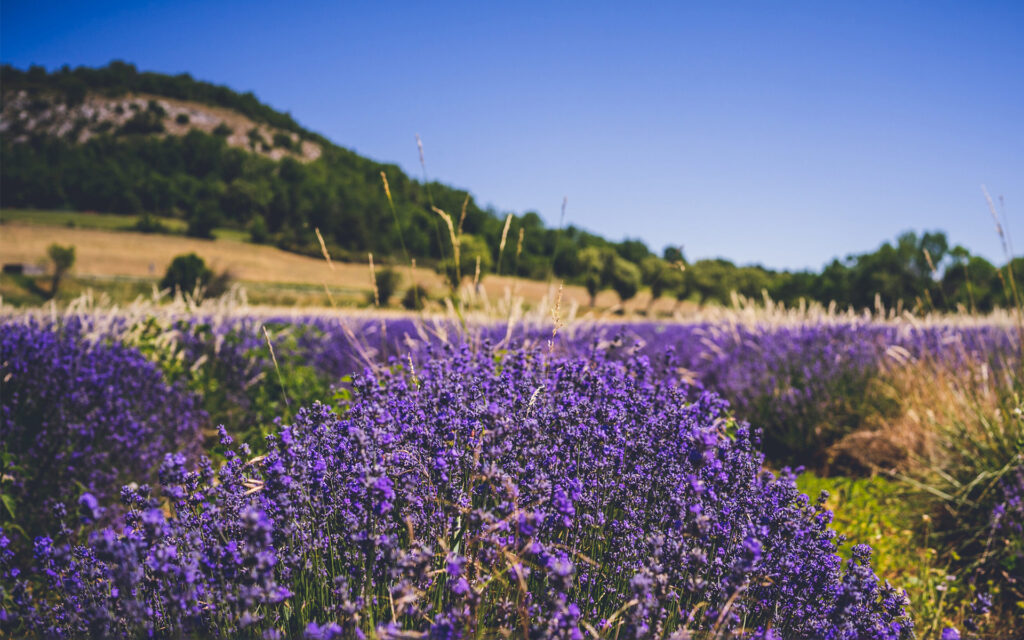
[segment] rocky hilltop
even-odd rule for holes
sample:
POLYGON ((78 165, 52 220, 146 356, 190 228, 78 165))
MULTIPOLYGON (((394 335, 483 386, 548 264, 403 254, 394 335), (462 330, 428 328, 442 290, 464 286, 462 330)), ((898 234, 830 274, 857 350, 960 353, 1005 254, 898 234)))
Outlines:
POLYGON ((143 93, 132 93, 113 97, 90 91, 78 104, 70 104, 63 93, 21 89, 12 92, 5 92, 0 117, 0 133, 14 143, 27 142, 32 135, 45 135, 80 144, 94 137, 106 134, 120 135, 141 134, 182 136, 193 130, 223 137, 228 145, 276 160, 289 156, 306 163, 318 159, 322 153, 321 144, 303 138, 297 133, 257 122, 233 110, 190 101, 143 93))

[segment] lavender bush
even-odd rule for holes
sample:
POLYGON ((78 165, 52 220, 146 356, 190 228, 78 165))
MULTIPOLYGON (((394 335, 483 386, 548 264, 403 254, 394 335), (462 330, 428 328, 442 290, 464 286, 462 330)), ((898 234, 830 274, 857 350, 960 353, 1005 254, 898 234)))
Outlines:
POLYGON ((45 327, 35 323, 0 323, 0 449, 3 461, 2 492, 6 509, 23 533, 30 535, 51 524, 50 513, 59 505, 76 509, 80 495, 90 507, 116 493, 121 483, 149 478, 167 451, 179 451, 195 456, 200 444, 199 429, 206 419, 196 397, 177 386, 167 385, 158 368, 138 352, 117 343, 95 343, 82 336, 79 323, 70 322, 60 327, 45 327))
MULTIPOLYGON (((885 375, 887 368, 909 360, 932 359, 958 366, 966 362, 984 362, 994 371, 1019 363, 1019 350, 1015 331, 1006 327, 929 325, 917 327, 860 321, 777 324, 696 323, 692 324, 642 323, 613 324, 585 323, 567 327, 552 342, 560 353, 587 355, 595 346, 609 357, 630 359, 637 351, 655 359, 670 351, 675 354, 676 375, 719 393, 730 402, 737 415, 763 429, 762 448, 774 465, 797 464, 820 467, 825 460, 827 449, 844 435, 867 426, 873 418, 889 416, 898 409, 893 399, 876 392, 875 382, 885 375)), ((509 339, 546 346, 552 335, 550 326, 516 325, 511 327, 486 325, 464 329, 443 321, 418 323, 408 320, 309 318, 290 322, 305 329, 295 347, 315 370, 335 380, 368 364, 378 365, 391 356, 418 360, 431 345, 492 342, 506 344, 509 339)))
POLYGON ((789 471, 776 476, 762 470, 756 435, 727 416, 725 403, 711 392, 697 392, 675 382, 670 361, 639 356, 619 362, 595 352, 581 358, 532 349, 506 351, 465 348, 426 352, 421 362, 366 372, 354 380, 350 396, 337 413, 317 403, 267 440, 267 454, 254 457, 222 435, 228 461, 219 469, 206 460, 195 471, 181 454, 165 456, 156 488, 125 489, 122 498, 129 511, 121 526, 101 529, 79 544, 71 530, 35 540, 36 565, 19 576, 0 547, 6 630, 57 636, 217 635, 383 638, 566 637, 908 638, 913 636, 903 595, 878 581, 870 567, 870 549, 859 545, 848 563, 839 559, 828 512, 798 492, 789 471))

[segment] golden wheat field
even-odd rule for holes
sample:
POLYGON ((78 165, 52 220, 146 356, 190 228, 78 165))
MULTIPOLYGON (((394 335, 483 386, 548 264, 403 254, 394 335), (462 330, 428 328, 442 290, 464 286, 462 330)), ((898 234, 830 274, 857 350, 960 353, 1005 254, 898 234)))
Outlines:
MULTIPOLYGON (((363 294, 372 291, 372 279, 368 264, 332 262, 291 253, 270 246, 253 244, 227 239, 209 240, 170 235, 33 225, 11 222, 0 226, 0 257, 4 263, 35 263, 43 261, 49 244, 73 245, 76 249, 75 276, 160 278, 175 256, 192 252, 199 254, 214 271, 229 271, 234 279, 246 285, 266 283, 327 286, 336 294, 363 294)), ((558 284, 488 274, 480 283, 481 293, 493 301, 509 296, 533 304, 557 296, 558 284)), ((447 290, 441 275, 430 269, 420 268, 396 267, 402 275, 404 288, 413 280, 439 296, 447 290)), ((582 286, 568 285, 562 289, 562 305, 586 305, 590 299, 582 286)), ((597 297, 597 308, 608 310, 618 307, 617 295, 611 291, 604 291, 597 297)), ((650 292, 644 291, 626 305, 626 311, 647 309, 650 302, 650 292)), ((668 313, 675 307, 675 300, 662 299, 653 308, 660 313, 668 313)))

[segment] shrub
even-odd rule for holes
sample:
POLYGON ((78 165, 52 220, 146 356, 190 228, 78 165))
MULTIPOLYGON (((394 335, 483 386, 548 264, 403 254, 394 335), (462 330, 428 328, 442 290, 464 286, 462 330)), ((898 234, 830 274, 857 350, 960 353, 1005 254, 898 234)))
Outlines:
POLYGON ((294 145, 292 137, 288 134, 281 132, 274 133, 272 138, 273 146, 276 147, 288 150, 292 149, 294 145))
POLYGON ((214 298, 222 296, 229 290, 234 279, 233 273, 226 269, 218 273, 215 273, 210 279, 203 292, 205 297, 214 298))
POLYGON ((474 278, 479 260, 481 280, 490 271, 492 264, 491 251, 482 237, 467 234, 463 234, 459 241, 459 264, 456 270, 454 256, 443 261, 438 266, 438 272, 443 274, 454 292, 461 283, 459 279, 474 278))
POLYGON ((641 282, 641 278, 640 269, 634 264, 621 258, 617 258, 613 260, 609 275, 609 284, 616 292, 619 296, 621 302, 625 302, 635 296, 639 289, 641 282))
POLYGON ((161 289, 168 289, 173 292, 190 293, 199 289, 204 289, 210 282, 213 277, 213 272, 206 265, 203 259, 194 253, 190 253, 177 256, 172 261, 159 285, 161 289))
POLYGON ((50 293, 51 297, 56 296, 61 282, 63 278, 73 265, 75 260, 75 248, 73 245, 63 246, 55 243, 48 247, 47 254, 53 264, 53 270, 50 293))
POLYGON ((175 117, 175 122, 180 125, 186 125, 190 123, 190 116, 185 113, 180 113, 175 117))
POLYGON ((407 288, 402 298, 401 304, 405 309, 410 310, 418 311, 423 309, 429 299, 429 295, 426 288, 416 282, 407 288))
POLYGON ((215 136, 226 138, 230 136, 233 133, 233 129, 226 125, 226 123, 221 122, 217 127, 212 130, 212 134, 215 136))
POLYGON ((27 535, 41 533, 51 520, 55 505, 71 506, 86 492, 101 501, 115 498, 122 483, 152 480, 151 472, 167 450, 195 453, 205 415, 197 405, 197 398, 178 386, 166 384, 159 369, 135 350, 116 344, 93 343, 83 335, 79 323, 48 326, 7 321, 0 325, 0 396, 0 450, 4 455, 2 495, 13 498, 16 521, 27 535))
POLYGON ((939 558, 948 563, 950 575, 957 576, 963 586, 959 593, 949 593, 947 606, 962 605, 975 594, 981 594, 985 610, 992 608, 995 616, 1014 618, 1024 605, 1024 408, 1021 369, 991 367, 988 363, 926 362, 913 367, 905 379, 897 380, 903 413, 901 429, 922 432, 927 438, 922 461, 901 477, 930 502, 935 537, 943 551, 939 558))
POLYGON ((37 540, 34 572, 46 587, 21 591, 27 601, 10 614, 24 630, 72 635, 280 635, 411 637, 505 636, 579 638, 587 629, 606 637, 668 636, 765 638, 911 638, 903 596, 879 584, 869 565, 870 548, 858 545, 845 565, 838 560, 828 514, 796 490, 793 475, 763 473, 751 430, 729 419, 718 397, 682 388, 642 357, 623 364, 592 358, 549 359, 540 351, 479 352, 462 349, 431 360, 415 372, 398 369, 356 378, 342 415, 316 404, 269 440, 267 456, 246 461, 246 450, 224 452, 228 461, 219 471, 206 462, 192 472, 183 457, 168 456, 161 469, 160 495, 169 497, 170 517, 144 487, 124 493, 130 510, 122 528, 99 531, 83 546, 62 538, 37 540))
POLYGON ((255 243, 264 244, 270 242, 270 233, 264 217, 260 214, 255 214, 250 221, 248 227, 250 235, 250 240, 255 243))
POLYGON ((160 133, 165 130, 161 116, 149 110, 138 112, 125 122, 118 132, 123 135, 145 135, 149 134, 160 133))
MULTIPOLYGON (((387 306, 401 282, 401 276, 398 272, 391 268, 386 268, 376 271, 375 275, 377 292, 377 296, 381 306, 387 306)), ((374 302, 373 294, 371 291, 370 296, 370 304, 374 302)))
POLYGON ((822 466, 827 449, 844 435, 858 429, 874 407, 864 405, 873 378, 878 375, 884 346, 879 346, 879 336, 850 325, 810 325, 795 327, 710 329, 717 347, 700 369, 702 382, 728 398, 740 416, 762 427, 765 453, 777 463, 822 466))
POLYGON ((221 213, 217 207, 209 202, 200 202, 188 216, 186 234, 186 236, 208 239, 213 239, 213 231, 221 222, 221 213))
POLYGON ((250 148, 254 150, 267 146, 266 140, 263 137, 258 127, 252 127, 247 133, 247 137, 250 143, 250 148))
POLYGON ((142 215, 135 223, 132 227, 133 230, 144 233, 169 233, 168 228, 154 216, 147 212, 142 215))
POLYGON ((147 105, 147 110, 152 113, 159 118, 163 118, 167 116, 166 110, 162 107, 158 101, 150 99, 147 105))

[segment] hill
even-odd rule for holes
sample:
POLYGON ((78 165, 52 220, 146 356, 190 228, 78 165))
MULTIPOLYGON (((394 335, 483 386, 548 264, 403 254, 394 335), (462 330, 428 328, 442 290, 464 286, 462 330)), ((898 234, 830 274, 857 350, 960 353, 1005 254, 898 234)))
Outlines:
MULTIPOLYGON (((248 230, 255 241, 302 253, 319 254, 314 228, 319 228, 333 251, 339 256, 364 259, 367 252, 433 265, 453 258, 449 235, 433 206, 461 219, 464 266, 472 270, 479 255, 485 270, 496 262, 505 216, 480 208, 466 190, 413 180, 396 166, 370 161, 299 126, 291 117, 260 103, 254 96, 180 76, 138 72, 133 65, 116 62, 103 69, 19 70, 7 65, 0 69, 3 147, 2 202, 4 207, 57 208, 131 214, 143 212, 187 220, 189 236, 206 237, 218 225, 248 230), (392 211, 381 179, 386 174, 394 206, 392 211)), ((510 234, 514 242, 522 228, 524 239, 518 261, 501 264, 502 272, 545 279, 551 268, 550 255, 563 254, 555 270, 565 277, 579 276, 574 252, 588 245, 612 245, 594 235, 571 228, 560 234, 546 227, 534 212, 514 217, 510 234)))
MULTIPOLYGON (((183 225, 187 235, 203 239, 226 233, 295 253, 320 256, 319 230, 336 259, 362 262, 371 251, 379 262, 434 268, 450 281, 476 272, 543 280, 555 277, 586 288, 593 302, 600 291, 612 290, 625 302, 646 288, 654 298, 669 296, 682 300, 728 303, 732 290, 753 298, 765 293, 791 305, 805 299, 861 308, 874 306, 876 296, 887 307, 904 300, 906 307, 951 309, 959 305, 983 310, 1012 302, 1014 292, 994 266, 949 243, 943 233, 906 234, 872 252, 835 260, 820 273, 784 272, 717 259, 688 263, 680 250, 670 247, 659 258, 637 239, 612 242, 576 227, 549 229, 535 212, 509 215, 480 207, 466 189, 412 179, 396 166, 367 159, 299 125, 289 114, 274 110, 252 95, 182 76, 139 71, 131 64, 116 61, 103 68, 58 69, 0 67, 0 207, 89 211, 137 216, 136 230, 165 233, 183 225)), ((1024 260, 1013 267, 1024 275, 1024 260)))

